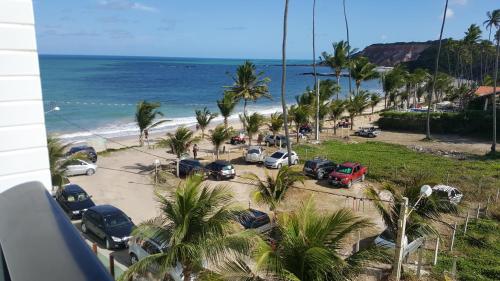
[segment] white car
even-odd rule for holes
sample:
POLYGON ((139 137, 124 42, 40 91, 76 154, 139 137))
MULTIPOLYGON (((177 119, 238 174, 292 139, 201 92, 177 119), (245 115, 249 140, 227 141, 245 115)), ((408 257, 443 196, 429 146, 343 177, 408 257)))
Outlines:
POLYGON ((70 164, 66 167, 65 174, 66 176, 83 175, 92 175, 96 172, 97 168, 97 165, 79 159, 70 160, 70 164))
MULTIPOLYGON (((166 243, 161 244, 160 242, 155 239, 143 239, 136 237, 132 237, 129 241, 129 245, 128 249, 130 261, 131 264, 135 264, 140 260, 150 255, 157 254, 164 252, 168 250, 166 243)), ((176 281, 182 281, 182 267, 179 263, 176 267, 170 270, 169 274, 172 279, 176 281)), ((153 273, 158 272, 153 265, 149 270, 153 273)), ((192 276, 191 280, 195 280, 196 276, 192 276)))
POLYGON ((287 140, 286 136, 282 135, 275 135, 277 136, 272 135, 267 135, 264 139, 264 143, 265 141, 266 145, 270 145, 277 146, 281 144, 282 148, 283 147, 287 145, 287 140))
POLYGON ((255 163, 263 163, 265 159, 266 155, 263 148, 260 146, 250 146, 247 151, 245 156, 245 160, 246 162, 255 163))
MULTIPOLYGON (((264 165, 268 168, 276 168, 278 169, 284 166, 288 165, 288 152, 285 150, 280 150, 275 152, 270 156, 265 158, 264 165)), ((299 160, 299 158, 297 154, 293 151, 292 151, 290 156, 292 165, 294 165, 298 164, 299 160)))
MULTIPOLYGON (((385 248, 394 249, 395 249, 395 239, 388 229, 386 229, 378 236, 376 238, 374 242, 377 246, 385 248)), ((408 243, 408 239, 405 235, 403 243, 405 245, 409 244, 408 243)))
POLYGON ((437 185, 432 188, 434 192, 444 194, 442 195, 447 196, 447 197, 451 203, 456 204, 454 205, 459 204, 463 197, 463 195, 457 188, 445 185, 437 185))

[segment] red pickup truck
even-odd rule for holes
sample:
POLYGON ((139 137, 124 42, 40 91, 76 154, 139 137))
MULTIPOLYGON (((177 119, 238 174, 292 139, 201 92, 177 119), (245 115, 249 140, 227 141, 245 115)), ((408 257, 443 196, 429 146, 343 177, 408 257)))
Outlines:
POLYGON ((332 185, 341 186, 351 187, 353 182, 360 181, 364 181, 365 177, 367 173, 368 169, 367 167, 361 165, 360 163, 345 162, 340 165, 333 171, 329 174, 329 181, 332 185))

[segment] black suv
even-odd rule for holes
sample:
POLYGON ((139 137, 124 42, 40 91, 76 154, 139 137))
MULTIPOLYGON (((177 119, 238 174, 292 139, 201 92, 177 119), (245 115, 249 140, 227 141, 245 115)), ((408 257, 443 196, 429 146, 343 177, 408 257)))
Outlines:
POLYGON ((135 226, 129 217, 119 209, 110 205, 99 205, 88 209, 83 215, 81 225, 81 229, 83 233, 91 232, 100 239, 104 240, 107 249, 120 248, 127 247, 132 231, 135 226))
POLYGON ((193 159, 184 159, 179 161, 179 175, 182 176, 187 176, 192 175, 198 173, 202 173, 203 169, 203 167, 199 160, 193 159))
POLYGON ((86 155, 90 161, 91 160, 94 164, 97 160, 97 154, 94 148, 93 147, 84 145, 85 146, 78 146, 70 148, 70 149, 66 154, 66 156, 70 156, 74 154, 79 153, 86 154, 86 155))
POLYGON ((89 208, 95 206, 94 202, 92 201, 90 196, 79 186, 75 184, 69 184, 60 188, 56 194, 56 200, 64 211, 66 212, 71 219, 76 219, 81 218, 83 213, 89 208))
POLYGON ((303 169, 304 174, 308 176, 311 176, 319 180, 327 178, 328 176, 338 165, 331 161, 326 159, 318 158, 314 158, 316 159, 309 160, 305 162, 303 169))
POLYGON ((211 163, 206 166, 205 169, 207 176, 212 177, 217 180, 229 179, 233 179, 236 175, 235 170, 233 165, 226 161, 222 160, 218 160, 216 161, 211 163))

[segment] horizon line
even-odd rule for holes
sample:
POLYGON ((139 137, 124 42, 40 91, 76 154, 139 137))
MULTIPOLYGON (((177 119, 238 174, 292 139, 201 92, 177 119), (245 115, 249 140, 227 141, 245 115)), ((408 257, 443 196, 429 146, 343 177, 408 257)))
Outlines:
MULTIPOLYGON (((70 56, 79 57, 77 56, 84 57, 119 57, 142 58, 163 58, 168 59, 168 58, 191 59, 211 59, 218 60, 216 59, 225 60, 244 60, 242 61, 248 60, 250 61, 255 60, 266 60, 281 61, 281 58, 245 58, 223 57, 202 57, 180 56, 168 56, 146 55, 120 55, 98 54, 67 54, 45 53, 39 53, 38 56, 70 56)), ((312 61, 312 59, 294 58, 287 58, 286 61, 297 60, 308 61, 312 61)))

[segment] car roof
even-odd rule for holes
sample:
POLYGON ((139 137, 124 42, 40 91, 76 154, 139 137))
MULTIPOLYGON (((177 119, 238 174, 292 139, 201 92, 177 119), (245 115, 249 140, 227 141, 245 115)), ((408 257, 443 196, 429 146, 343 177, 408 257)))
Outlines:
POLYGON ((325 163, 329 162, 333 163, 333 161, 327 159, 319 158, 315 158, 308 160, 308 162, 321 163, 325 163))
POLYGON ((447 192, 453 190, 459 190, 456 188, 451 186, 443 185, 439 184, 441 185, 436 185, 431 189, 443 191, 447 192))
POLYGON ((100 205, 92 207, 88 210, 92 210, 98 213, 103 215, 119 213, 124 213, 119 209, 111 205, 100 205))
POLYGON ((357 165, 359 165, 359 163, 349 162, 345 162, 341 164, 342 166, 349 167, 353 167, 357 165))
POLYGON ((74 193, 85 192, 79 185, 75 184, 66 184, 68 185, 64 185, 63 192, 68 193, 74 193))
POLYGON ((263 147, 259 146, 250 146, 249 145, 248 150, 255 149, 260 149, 263 147))
POLYGON ((217 160, 213 162, 211 162, 217 165, 223 166, 230 165, 231 165, 228 161, 222 160, 217 160))
POLYGON ((248 209, 248 213, 249 211, 253 216, 258 217, 267 215, 266 213, 255 209, 248 209))

